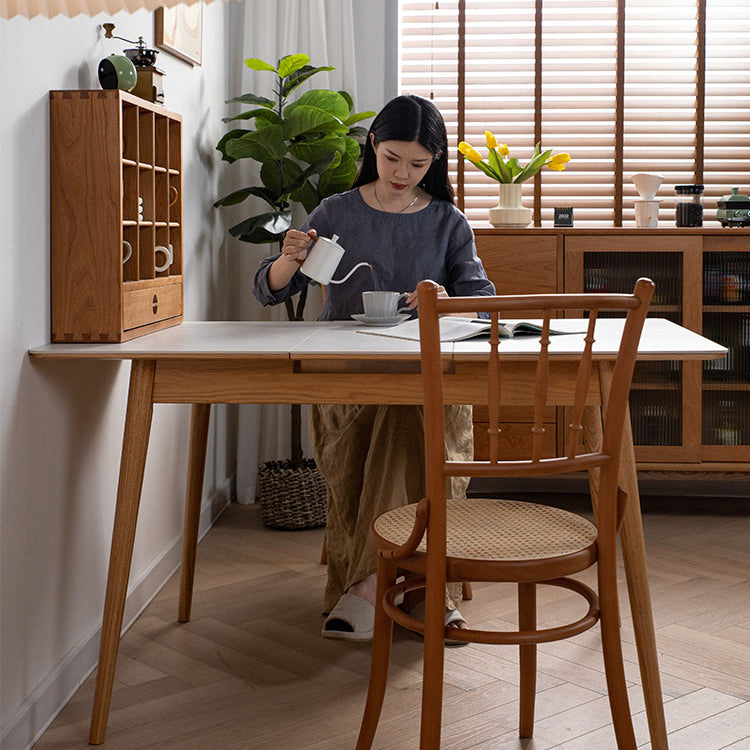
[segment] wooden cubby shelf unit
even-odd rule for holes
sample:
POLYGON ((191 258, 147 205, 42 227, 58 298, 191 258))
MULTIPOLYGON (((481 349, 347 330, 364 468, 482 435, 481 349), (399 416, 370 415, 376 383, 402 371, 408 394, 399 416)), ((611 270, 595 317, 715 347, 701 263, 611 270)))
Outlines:
POLYGON ((160 106, 119 90, 50 91, 50 224, 51 246, 51 341, 56 342, 120 342, 180 323, 183 317, 182 118, 160 106))

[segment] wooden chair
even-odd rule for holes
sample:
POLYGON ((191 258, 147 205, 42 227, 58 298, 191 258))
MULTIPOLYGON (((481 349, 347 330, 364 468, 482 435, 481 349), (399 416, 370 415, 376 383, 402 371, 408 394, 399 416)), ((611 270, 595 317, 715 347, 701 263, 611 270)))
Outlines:
POLYGON ((371 748, 386 689, 393 622, 425 636, 420 749, 440 748, 444 638, 478 643, 519 645, 520 659, 519 735, 533 736, 537 644, 574 636, 600 622, 607 686, 618 750, 636 750, 625 680, 620 639, 616 570, 616 544, 619 525, 627 498, 618 481, 622 435, 638 343, 654 287, 649 279, 638 279, 633 294, 595 294, 465 298, 438 298, 434 282, 420 282, 418 292, 424 400, 427 496, 416 504, 388 511, 373 522, 370 536, 378 555, 378 588, 369 690, 356 749, 371 748), (440 314, 489 311, 492 325, 487 364, 490 460, 453 463, 445 459, 444 440, 442 366, 438 324, 440 314), (502 460, 499 448, 501 390, 506 379, 497 326, 498 317, 513 318, 513 310, 540 309, 545 314, 533 388, 534 416, 530 453, 527 460, 502 460), (537 504, 497 499, 445 499, 446 478, 452 476, 510 477, 543 475, 586 470, 593 479, 594 521, 564 510, 537 504), (589 314, 584 350, 577 367, 569 433, 561 456, 542 457, 543 414, 550 384, 549 333, 551 315, 557 311, 589 314), (505 632, 472 629, 448 631, 444 624, 444 591, 446 581, 514 582, 518 588, 518 630, 505 632), (605 417, 601 448, 584 453, 580 445, 587 394, 597 383, 591 376, 597 362, 592 352, 597 315, 603 310, 627 310, 619 352, 614 365, 610 392, 603 408, 605 417), (536 620, 536 586, 541 583, 562 587, 580 594, 588 603, 588 612, 575 622, 538 630, 536 620), (424 587, 426 600, 425 622, 405 614, 394 603, 398 594, 424 587), (569 577, 597 563, 597 590, 569 577), (396 585, 399 568, 419 575, 396 585))

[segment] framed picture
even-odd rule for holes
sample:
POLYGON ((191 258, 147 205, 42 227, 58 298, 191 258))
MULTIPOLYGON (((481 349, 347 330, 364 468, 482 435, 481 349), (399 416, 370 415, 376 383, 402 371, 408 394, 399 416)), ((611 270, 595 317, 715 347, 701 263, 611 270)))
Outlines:
POLYGON ((155 43, 157 47, 193 65, 201 65, 202 41, 202 2, 196 2, 190 6, 182 4, 168 8, 159 8, 155 10, 155 43))

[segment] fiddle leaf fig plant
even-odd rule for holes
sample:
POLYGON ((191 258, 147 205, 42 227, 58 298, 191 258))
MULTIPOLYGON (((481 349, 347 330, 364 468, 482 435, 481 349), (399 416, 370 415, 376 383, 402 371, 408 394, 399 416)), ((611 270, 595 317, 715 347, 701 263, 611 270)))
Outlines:
MULTIPOLYGON (((258 244, 278 242, 280 248, 292 221, 292 204, 299 203, 308 214, 326 197, 349 189, 357 173, 367 129, 355 124, 376 114, 372 111, 353 113, 353 100, 347 92, 312 88, 291 101, 290 96, 305 82, 319 72, 334 70, 332 66, 313 67, 307 54, 293 54, 282 57, 275 65, 257 58, 248 58, 243 63, 252 70, 271 73, 274 77, 274 99, 248 92, 227 102, 241 104, 243 111, 223 121, 248 127, 234 127, 222 137, 216 147, 228 163, 248 158, 260 164, 260 184, 241 188, 215 201, 215 207, 239 205, 252 196, 267 203, 266 210, 251 215, 228 229, 229 233, 243 242, 258 244)), ((292 464, 302 463, 300 405, 292 405, 292 464)), ((292 299, 285 300, 288 320, 302 320, 307 297, 307 286, 299 293, 296 309, 292 299)))
MULTIPOLYGON (((235 191, 216 201, 215 206, 237 205, 252 196, 267 202, 269 210, 251 216, 228 229, 231 235, 250 243, 282 242, 285 233, 291 226, 291 205, 299 202, 309 214, 325 197, 349 189, 356 175, 366 129, 355 124, 374 115, 372 111, 352 113, 353 101, 347 92, 313 88, 290 102, 290 96, 300 85, 319 72, 333 70, 332 66, 313 67, 307 54, 293 54, 281 58, 275 66, 257 58, 246 59, 244 64, 255 71, 267 71, 275 74, 274 99, 250 93, 228 100, 249 107, 223 121, 251 123, 255 128, 235 128, 226 133, 216 146, 228 163, 248 158, 260 163, 261 186, 248 186, 235 191)), ((295 314, 289 319, 301 319, 295 314)))

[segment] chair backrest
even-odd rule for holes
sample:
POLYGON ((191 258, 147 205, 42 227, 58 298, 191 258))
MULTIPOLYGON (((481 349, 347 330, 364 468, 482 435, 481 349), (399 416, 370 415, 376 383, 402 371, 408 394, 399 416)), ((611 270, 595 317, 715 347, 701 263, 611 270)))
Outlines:
POLYGON ((418 287, 421 358, 424 392, 427 498, 436 499, 444 494, 445 478, 451 476, 477 476, 486 477, 554 474, 608 466, 616 479, 630 386, 640 337, 654 288, 652 280, 642 278, 637 281, 632 294, 569 294, 439 298, 434 282, 424 280, 418 287), (489 409, 489 460, 458 462, 445 460, 443 372, 439 326, 439 317, 448 313, 490 313, 491 329, 486 361, 487 402, 489 409), (527 383, 534 412, 529 454, 525 459, 504 459, 501 454, 500 417, 505 372, 512 369, 511 359, 503 360, 503 340, 499 336, 498 322, 505 318, 513 319, 513 312, 532 308, 543 311, 542 328, 533 382, 527 383), (550 322, 557 313, 588 314, 587 328, 575 376, 575 384, 570 406, 570 421, 563 451, 552 457, 543 455, 542 444, 546 408, 550 405, 550 388, 555 375, 555 358, 550 353, 550 322), (598 315, 601 310, 626 312, 623 331, 612 374, 610 393, 604 405, 604 432, 600 449, 579 454, 585 408, 590 401, 590 388, 599 387, 596 357, 593 352, 598 315))

